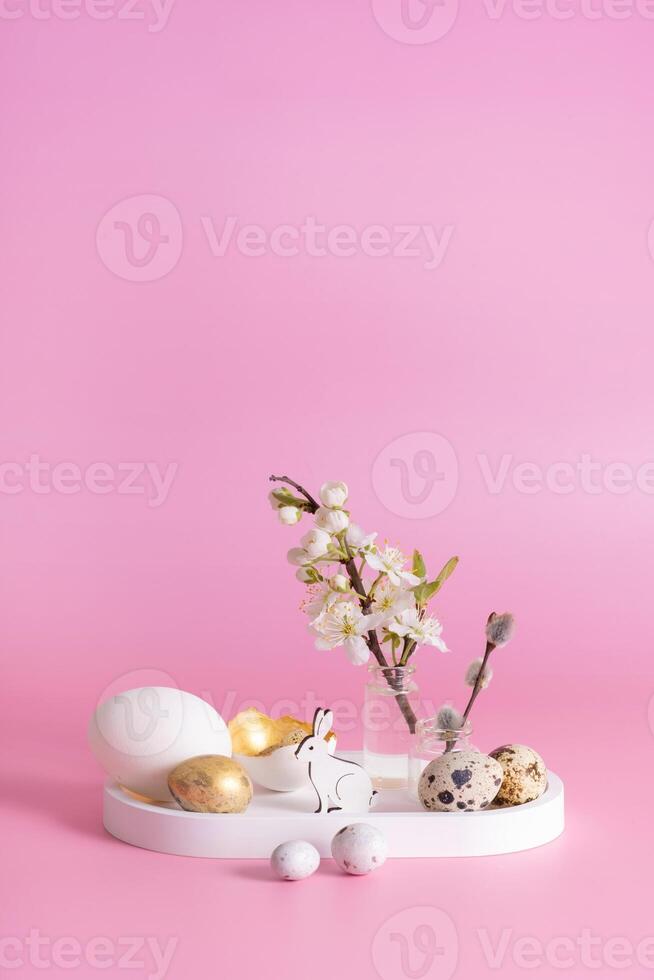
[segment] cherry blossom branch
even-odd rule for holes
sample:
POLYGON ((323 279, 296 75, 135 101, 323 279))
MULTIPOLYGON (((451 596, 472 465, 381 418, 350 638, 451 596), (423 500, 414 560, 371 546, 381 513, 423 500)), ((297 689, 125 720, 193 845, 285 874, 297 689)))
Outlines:
POLYGON ((406 666, 410 658, 415 651, 417 645, 417 641, 411 640, 407 637, 405 640, 403 651, 399 663, 400 666, 406 666))
MULTIPOLYGON (((402 683, 395 673, 393 667, 388 664, 381 648, 376 630, 372 629, 367 633, 366 644, 381 668, 390 687, 396 691, 395 697, 398 705, 404 717, 411 734, 415 733, 417 718, 406 695, 396 690, 402 683)), ((366 592, 354 558, 350 553, 345 531, 342 536, 342 542, 346 556, 344 564, 352 585, 359 597, 362 611, 365 615, 369 612, 371 605, 371 598, 366 592)))
MULTIPOLYGON (((390 687, 396 691, 395 698, 408 726, 410 733, 414 735, 417 721, 415 714, 406 695, 397 691, 397 687, 401 685, 401 680, 396 675, 384 656, 376 631, 372 629, 367 634, 365 642, 376 661, 383 670, 386 680, 390 687)), ((356 562, 349 549, 344 532, 342 536, 342 542, 346 558, 342 562, 347 572, 352 586, 357 595, 363 613, 367 614, 371 606, 371 598, 366 593, 356 562)), ((268 481, 287 483, 300 493, 306 500, 308 505, 306 508, 309 513, 314 513, 319 509, 319 504, 315 499, 303 486, 286 476, 279 476, 271 475, 268 481)))

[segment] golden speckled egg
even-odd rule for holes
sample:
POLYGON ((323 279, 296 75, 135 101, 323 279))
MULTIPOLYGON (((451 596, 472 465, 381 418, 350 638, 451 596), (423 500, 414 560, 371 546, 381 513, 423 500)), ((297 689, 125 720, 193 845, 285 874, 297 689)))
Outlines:
POLYGON ((233 759, 220 755, 200 755, 186 760, 174 768, 168 778, 168 786, 174 798, 184 810, 198 812, 221 813, 240 813, 246 810, 252 798, 253 790, 251 781, 247 773, 241 765, 233 759))
POLYGON ((540 755, 528 746, 517 744, 507 744, 496 749, 489 754, 501 764, 503 772, 503 782, 493 804, 497 806, 515 806, 536 800, 543 794, 547 785, 547 770, 544 762, 540 755))
MULTIPOLYGON (((271 718, 251 706, 236 715, 229 723, 229 730, 232 741, 232 750, 234 755, 252 757, 268 755, 281 747, 297 744, 305 737, 312 734, 312 725, 288 715, 275 719, 271 718)), ((335 735, 332 730, 325 737, 326 741, 335 740, 335 735)))
POLYGON ((254 708, 249 708, 236 715, 229 723, 229 729, 232 739, 232 752, 236 755, 256 756, 271 748, 280 745, 281 738, 275 721, 254 708))
POLYGON ((301 742, 307 737, 307 731, 300 728, 296 728, 289 731, 282 739, 282 746, 298 745, 301 742))
MULTIPOLYGON (((295 755, 296 746, 313 731, 312 725, 288 715, 273 719, 251 707, 239 712, 229 723, 229 731, 232 739, 233 755, 243 766, 255 783, 265 788, 281 792, 295 791, 307 782, 306 766, 299 765, 295 755)), ((334 751, 336 740, 335 732, 326 733, 325 739, 328 743, 330 754, 334 751)))

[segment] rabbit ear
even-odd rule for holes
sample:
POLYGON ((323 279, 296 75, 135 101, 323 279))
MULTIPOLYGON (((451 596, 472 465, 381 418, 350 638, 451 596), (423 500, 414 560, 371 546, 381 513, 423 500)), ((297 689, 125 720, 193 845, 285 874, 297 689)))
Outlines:
POLYGON ((329 710, 321 710, 321 717, 319 721, 314 717, 314 734, 323 739, 328 733, 331 727, 333 720, 333 712, 329 710))
POLYGON ((319 736, 320 734, 324 713, 323 709, 317 708, 314 714, 313 723, 313 732, 314 736, 319 736))

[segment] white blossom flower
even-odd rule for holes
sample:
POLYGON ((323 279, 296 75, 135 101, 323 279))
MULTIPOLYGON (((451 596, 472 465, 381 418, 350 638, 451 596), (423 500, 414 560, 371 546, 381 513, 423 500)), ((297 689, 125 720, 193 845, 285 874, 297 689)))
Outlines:
POLYGON ((406 609, 415 608, 415 599, 412 593, 392 584, 386 576, 381 581, 374 591, 371 606, 373 612, 384 615, 384 620, 393 619, 406 609))
POLYGON ((431 645, 436 647, 442 652, 448 652, 445 642, 441 639, 442 627, 438 620, 433 617, 420 618, 417 610, 413 608, 403 610, 395 620, 387 624, 388 631, 415 641, 420 645, 431 645))
POLYGON ((351 663, 357 666, 363 665, 370 659, 370 651, 363 637, 359 636, 354 636, 345 641, 344 645, 347 656, 351 663))
POLYGON ((364 552, 373 547, 374 540, 377 536, 376 532, 370 534, 366 534, 359 525, 354 524, 350 524, 346 532, 345 539, 350 549, 359 552, 364 552))
POLYGON ((296 547, 291 549, 287 553, 287 558, 288 562, 294 565, 307 565, 311 563, 313 559, 304 548, 296 547))
POLYGON ((322 504, 328 508, 341 508, 347 499, 348 495, 348 486, 343 482, 326 482, 321 486, 319 494, 322 504))
POLYGON ((333 591, 328 582, 324 581, 323 582, 310 584, 308 589, 306 597, 302 604, 301 608, 309 617, 312 625, 323 613, 329 609, 336 603, 342 601, 343 597, 342 593, 333 591))
POLYGON ((319 507, 315 514, 315 522, 317 527, 331 534, 336 534, 345 530, 349 524, 349 517, 344 511, 336 509, 331 509, 324 507, 319 507))
MULTIPOLYGON (((313 570, 306 567, 299 567, 296 572, 296 577, 300 582, 305 583, 309 583, 314 581, 314 576, 312 573, 313 570)), ((298 549, 303 552, 303 549, 298 549)))
POLYGON ((442 652, 450 652, 441 636, 442 632, 442 626, 438 620, 434 617, 425 617, 412 632, 412 639, 416 640, 419 645, 429 645, 434 646, 442 652))
POLYGON ((420 578, 403 568, 407 560, 398 548, 387 546, 382 553, 378 550, 366 552, 365 558, 368 565, 378 571, 385 573, 393 584, 397 586, 401 585, 414 586, 420 584, 420 578))
POLYGON ((349 601, 339 601, 323 611, 310 625, 311 632, 317 637, 315 644, 318 649, 331 649, 343 645, 352 663, 363 664, 368 658, 369 652, 364 656, 364 648, 368 650, 363 637, 365 633, 379 625, 379 617, 375 615, 364 615, 358 606, 349 601))
MULTIPOLYGON (((466 671, 465 678, 465 683, 471 687, 475 686, 481 670, 483 661, 482 658, 477 658, 470 663, 466 671)), ((491 681, 494 673, 488 663, 484 669, 481 684, 482 689, 487 688, 491 681)))
POLYGON ((299 522, 301 518, 302 512, 300 509, 294 506, 281 506, 278 511, 278 516, 281 523, 288 526, 293 525, 299 522))
POLYGON ((325 531, 318 528, 313 528, 302 537, 300 541, 302 547, 312 560, 322 557, 327 553, 332 543, 330 535, 325 531))
POLYGON ((350 583, 347 577, 341 573, 337 573, 329 579, 329 583, 330 587, 333 591, 342 593, 350 590, 350 583))

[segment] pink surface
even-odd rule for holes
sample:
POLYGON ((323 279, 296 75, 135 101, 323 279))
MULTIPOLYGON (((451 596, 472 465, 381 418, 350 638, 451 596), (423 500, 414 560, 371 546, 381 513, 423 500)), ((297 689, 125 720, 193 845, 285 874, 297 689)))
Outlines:
POLYGON ((622 0, 558 3, 485 3, 437 6, 422 30, 402 22, 400 0, 319 4, 177 0, 165 19, 161 6, 15 1, 0 10, 4 229, 0 242, 5 312, 0 363, 0 441, 3 704, 2 956, 15 976, 73 971, 82 977, 127 975, 126 937, 135 937, 131 976, 161 976, 151 946, 173 952, 165 976, 432 978, 503 976, 645 976, 654 966, 650 892, 652 729, 651 533, 654 484, 651 381, 654 268, 647 235, 654 214, 652 112, 652 4, 622 0), (462 700, 461 677, 490 609, 512 609, 520 622, 515 642, 496 656, 496 679, 475 710, 475 742, 486 750, 505 740, 532 743, 566 782, 568 829, 557 843, 529 853, 480 860, 391 862, 370 879, 346 879, 329 866, 304 884, 274 883, 263 863, 189 861, 128 848, 104 835, 100 820, 102 776, 85 746, 86 720, 102 693, 153 669, 229 714, 255 700, 270 710, 340 701, 341 744, 355 747, 363 677, 339 652, 314 652, 297 609, 302 591, 283 558, 300 533, 277 525, 264 496, 268 472, 285 471, 315 489, 324 479, 346 479, 358 520, 408 549, 420 545, 431 568, 458 553, 462 562, 437 607, 452 654, 420 653, 421 687, 426 698, 462 700), (427 485, 415 469, 435 459, 441 479, 427 485), (311 240, 311 218, 332 230, 327 244, 311 240), (414 226, 413 256, 398 249, 405 225, 414 226), (49 940, 35 954, 29 933, 49 940), (220 241, 230 215, 234 236, 220 241))

